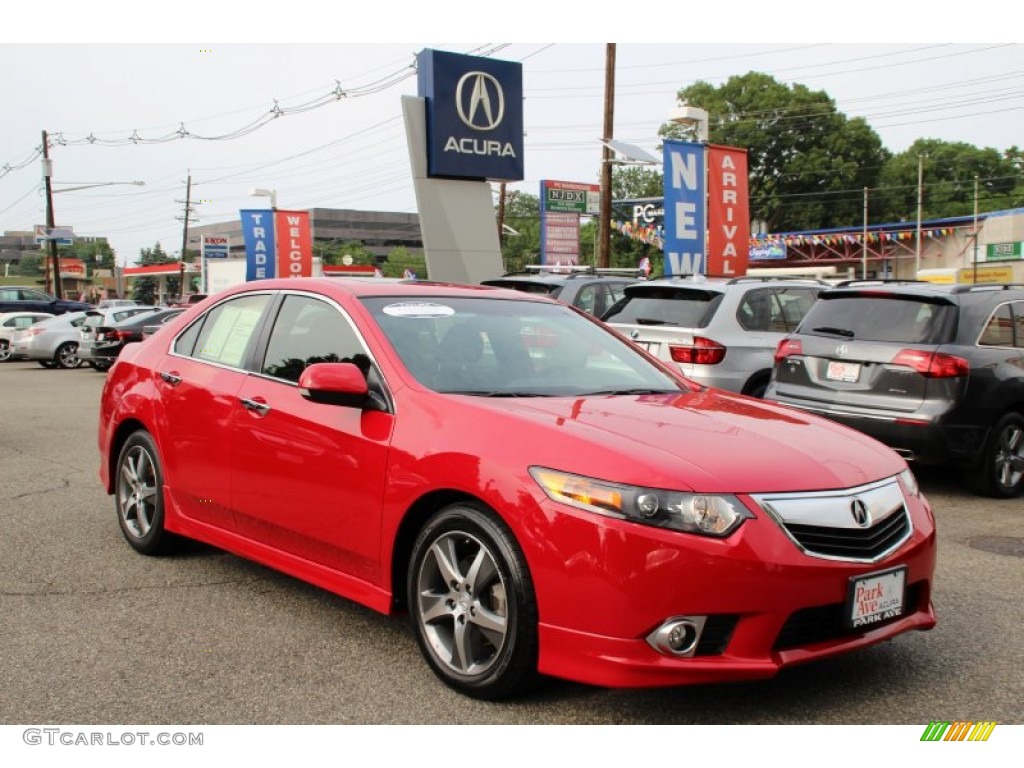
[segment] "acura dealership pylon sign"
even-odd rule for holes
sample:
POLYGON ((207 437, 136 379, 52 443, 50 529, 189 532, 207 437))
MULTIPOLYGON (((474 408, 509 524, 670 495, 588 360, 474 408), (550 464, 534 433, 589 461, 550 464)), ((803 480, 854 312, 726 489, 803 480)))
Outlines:
POLYGON ((426 101, 428 176, 441 178, 516 181, 524 179, 522 71, 520 63, 427 49, 420 52, 417 58, 419 96, 426 101))

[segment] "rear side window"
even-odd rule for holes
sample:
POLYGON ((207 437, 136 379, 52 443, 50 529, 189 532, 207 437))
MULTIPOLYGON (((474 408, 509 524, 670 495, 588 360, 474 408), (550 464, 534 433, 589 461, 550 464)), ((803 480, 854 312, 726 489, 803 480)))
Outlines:
POLYGON ((1024 302, 1013 302, 1015 303, 1001 305, 990 318, 978 342, 981 346, 1018 347, 1024 347, 1024 302))
POLYGON ((668 325, 689 328, 701 328, 707 326, 722 300, 721 292, 669 287, 644 286, 627 291, 625 298, 612 307, 602 319, 607 322, 646 325, 668 325))
POLYGON ((799 333, 857 340, 892 342, 915 344, 941 344, 951 342, 955 335, 958 311, 955 305, 930 301, 925 298, 904 296, 846 295, 831 297, 826 293, 810 310, 799 328, 799 333))
POLYGON ((262 314, 270 298, 269 294, 257 294, 227 301, 213 308, 199 321, 193 324, 177 341, 174 348, 176 353, 207 361, 235 367, 241 367, 255 335, 262 314))

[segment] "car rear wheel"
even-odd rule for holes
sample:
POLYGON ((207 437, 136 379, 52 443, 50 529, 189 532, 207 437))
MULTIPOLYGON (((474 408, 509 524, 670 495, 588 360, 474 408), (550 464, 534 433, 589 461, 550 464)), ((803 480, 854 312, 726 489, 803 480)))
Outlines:
POLYGON ((89 364, 94 370, 101 372, 105 372, 109 370, 113 363, 107 362, 90 361, 89 364))
POLYGON ((1016 413, 1008 413, 1003 416, 992 429, 984 454, 983 463, 967 479, 974 490, 982 494, 998 498, 1010 498, 1021 494, 1024 489, 1024 417, 1016 413))
POLYGON ((167 532, 164 526, 165 517, 162 469, 154 441, 148 433, 140 430, 130 436, 120 451, 115 472, 115 501, 119 525, 126 540, 138 552, 148 555, 161 555, 171 551, 178 540, 176 536, 167 532))
POLYGON ((419 534, 413 548, 408 580, 410 611, 418 644, 430 667, 444 683, 456 690, 479 699, 494 700, 520 694, 533 685, 537 678, 537 608, 532 582, 523 555, 511 532, 493 513, 477 505, 468 503, 451 505, 434 516, 419 534))
POLYGON ((4 362, 8 361, 11 357, 10 344, 5 340, 0 340, 0 362, 4 362))
POLYGON ((83 362, 78 356, 78 344, 75 342, 66 342, 58 347, 54 360, 58 367, 65 369, 73 369, 81 366, 83 362))

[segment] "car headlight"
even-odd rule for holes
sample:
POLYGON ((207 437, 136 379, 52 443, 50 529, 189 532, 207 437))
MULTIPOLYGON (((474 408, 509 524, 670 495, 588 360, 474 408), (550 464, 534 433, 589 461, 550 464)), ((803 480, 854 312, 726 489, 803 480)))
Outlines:
POLYGON ((528 472, 552 500, 591 512, 653 526, 720 538, 728 536, 746 519, 754 517, 735 496, 716 494, 696 494, 618 484, 541 467, 531 467, 528 472))
POLYGON ((909 494, 916 497, 921 493, 916 478, 910 468, 908 468, 900 473, 899 477, 902 482, 903 486, 909 494))

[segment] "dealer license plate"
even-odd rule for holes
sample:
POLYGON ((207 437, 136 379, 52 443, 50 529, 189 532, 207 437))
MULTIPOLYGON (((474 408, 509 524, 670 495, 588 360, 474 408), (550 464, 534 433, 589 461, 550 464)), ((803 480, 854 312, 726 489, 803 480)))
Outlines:
POLYGON ((869 574, 851 579, 848 592, 846 616, 848 625, 854 628, 864 628, 902 616, 904 611, 906 571, 904 566, 885 571, 869 574))
POLYGON ((846 382, 854 382, 858 381, 861 367, 859 363, 854 363, 838 361, 829 361, 826 374, 826 378, 830 380, 846 382))

